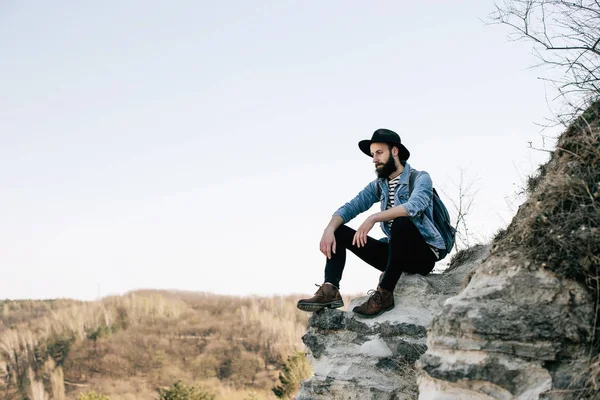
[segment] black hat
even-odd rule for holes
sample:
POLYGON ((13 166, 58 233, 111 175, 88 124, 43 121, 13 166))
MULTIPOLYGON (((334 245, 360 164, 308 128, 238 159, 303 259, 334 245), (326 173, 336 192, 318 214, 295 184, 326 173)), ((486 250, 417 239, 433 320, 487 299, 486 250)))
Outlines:
POLYGON ((400 138, 398 134, 390 130, 386 129, 377 129, 373 134, 371 140, 363 140, 358 143, 358 145, 361 151, 370 157, 372 157, 371 153, 370 148, 371 143, 375 142, 379 142, 388 143, 398 147, 399 149, 399 157, 401 161, 407 160, 410 156, 410 152, 408 150, 405 146, 401 144, 400 138))

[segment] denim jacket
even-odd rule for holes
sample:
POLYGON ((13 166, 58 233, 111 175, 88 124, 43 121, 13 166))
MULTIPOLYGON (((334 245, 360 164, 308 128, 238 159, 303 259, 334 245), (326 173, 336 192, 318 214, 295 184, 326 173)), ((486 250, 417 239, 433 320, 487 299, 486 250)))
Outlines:
MULTIPOLYGON (((412 221, 419 231, 427 244, 438 249, 445 249, 445 244, 433 221, 432 180, 427 172, 421 172, 415 180, 410 197, 408 187, 410 172, 412 168, 406 163, 395 190, 395 206, 403 205, 412 221)), ((376 179, 368 184, 357 196, 338 209, 333 215, 338 215, 347 223, 361 213, 366 211, 379 200, 381 211, 385 211, 389 195, 389 189, 387 179, 376 179), (380 188, 381 198, 377 198, 377 184, 380 188)), ((386 237, 380 240, 388 242, 392 232, 385 221, 379 224, 386 237)))

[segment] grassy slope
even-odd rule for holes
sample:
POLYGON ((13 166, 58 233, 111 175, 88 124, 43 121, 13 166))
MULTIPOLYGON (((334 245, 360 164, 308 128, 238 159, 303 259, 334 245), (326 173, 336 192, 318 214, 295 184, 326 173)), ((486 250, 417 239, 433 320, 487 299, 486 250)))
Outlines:
POLYGON ((168 386, 180 379, 187 383, 199 383, 223 399, 249 399, 254 391, 256 398, 273 399, 270 388, 275 384, 283 363, 289 355, 304 348, 300 339, 305 330, 308 315, 294 308, 298 297, 244 298, 198 293, 139 291, 125 296, 106 298, 98 302, 78 302, 69 300, 0 302, 0 397, 20 399, 27 395, 34 399, 33 393, 42 386, 51 398, 60 398, 64 387, 67 399, 77 398, 79 392, 94 389, 117 399, 156 398, 156 388, 168 386))

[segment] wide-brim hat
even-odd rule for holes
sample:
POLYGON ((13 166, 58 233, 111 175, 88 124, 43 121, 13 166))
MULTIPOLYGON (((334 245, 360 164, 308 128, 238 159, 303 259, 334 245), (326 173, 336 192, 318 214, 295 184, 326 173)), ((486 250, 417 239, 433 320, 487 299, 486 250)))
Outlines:
POLYGON ((370 140, 363 140, 358 143, 358 145, 361 151, 370 157, 372 156, 370 149, 370 145, 375 142, 379 142, 388 143, 398 147, 399 149, 399 157, 401 161, 407 160, 410 156, 410 152, 401 142, 401 140, 398 134, 390 130, 386 129, 377 129, 373 134, 370 140))

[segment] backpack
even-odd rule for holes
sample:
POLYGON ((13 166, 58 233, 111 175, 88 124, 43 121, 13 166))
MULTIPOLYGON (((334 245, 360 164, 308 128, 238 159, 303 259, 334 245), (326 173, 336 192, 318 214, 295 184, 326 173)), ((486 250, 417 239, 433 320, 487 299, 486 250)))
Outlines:
MULTIPOLYGON (((444 251, 440 252, 439 260, 443 259, 454 247, 456 230, 452 225, 448 211, 446 207, 440 198, 435 188, 432 188, 433 192, 433 216, 434 224, 444 241, 446 247, 444 251)), ((410 197, 414 183, 420 172, 413 173, 413 170, 411 170, 408 187, 410 197)))

